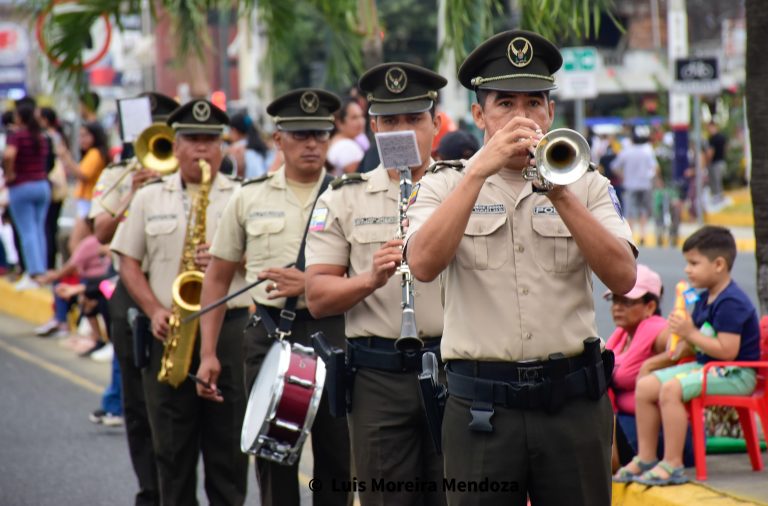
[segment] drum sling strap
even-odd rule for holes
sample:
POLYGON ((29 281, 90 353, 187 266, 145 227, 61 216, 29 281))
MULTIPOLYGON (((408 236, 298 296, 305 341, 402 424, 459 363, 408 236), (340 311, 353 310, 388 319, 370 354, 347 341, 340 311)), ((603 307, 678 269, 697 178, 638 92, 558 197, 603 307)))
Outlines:
MULTIPOLYGON (((264 306, 256 304, 257 313, 269 336, 282 340, 286 337, 290 336, 293 323, 296 317, 296 309, 298 302, 298 296, 288 297, 285 303, 284 307, 280 312, 279 321, 277 325, 264 306)), ((333 176, 326 174, 321 184, 310 213, 310 216, 306 223, 295 266, 299 271, 304 271, 305 265, 305 250, 307 237, 312 214, 319 198, 327 188, 333 179, 333 176)))

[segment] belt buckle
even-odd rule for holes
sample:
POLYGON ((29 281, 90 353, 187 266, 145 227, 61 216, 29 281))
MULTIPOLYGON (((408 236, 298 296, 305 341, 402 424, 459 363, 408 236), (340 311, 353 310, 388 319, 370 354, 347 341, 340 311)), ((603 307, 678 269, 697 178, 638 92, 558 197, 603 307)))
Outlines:
POLYGON ((530 366, 524 366, 517 366, 518 383, 523 384, 536 384, 544 379, 544 365, 530 366))

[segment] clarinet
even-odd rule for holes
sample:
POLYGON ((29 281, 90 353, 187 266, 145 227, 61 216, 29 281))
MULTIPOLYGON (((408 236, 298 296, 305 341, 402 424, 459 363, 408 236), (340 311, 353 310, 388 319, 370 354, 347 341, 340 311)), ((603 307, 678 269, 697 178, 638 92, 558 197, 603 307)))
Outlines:
MULTIPOLYGON (((402 291, 401 302, 402 312, 401 333, 395 342, 395 348, 400 351, 407 352, 416 352, 423 348, 424 343, 418 336, 414 307, 414 285, 412 275, 404 255, 397 272, 401 277, 401 287, 402 291)), ((412 189, 411 171, 409 167, 398 167, 400 175, 400 197, 398 219, 398 238, 405 238, 405 233, 403 223, 406 218, 406 211, 412 189)))

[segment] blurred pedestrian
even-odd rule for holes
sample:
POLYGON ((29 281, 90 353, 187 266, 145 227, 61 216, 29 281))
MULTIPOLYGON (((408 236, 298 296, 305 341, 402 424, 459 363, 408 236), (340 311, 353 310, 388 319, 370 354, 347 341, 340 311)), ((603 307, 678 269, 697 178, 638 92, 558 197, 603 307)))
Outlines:
POLYGON ((230 121, 230 144, 225 152, 235 162, 237 176, 246 179, 258 178, 266 174, 274 155, 268 147, 250 116, 244 112, 233 114, 230 121))
POLYGON ((51 200, 46 218, 47 269, 54 269, 56 266, 58 222, 63 204, 68 192, 68 185, 65 171, 56 154, 60 150, 57 146, 61 144, 66 145, 62 129, 59 123, 56 111, 48 107, 41 107, 39 111, 39 119, 41 126, 47 137, 49 151, 47 164, 48 178, 51 188, 51 200))
POLYGON ((357 171, 358 167, 364 156, 364 150, 355 139, 365 131, 365 115, 357 101, 351 98, 347 98, 342 101, 342 106, 334 115, 334 129, 328 151, 327 160, 333 167, 333 174, 337 176, 357 171))
POLYGON ((621 173, 625 195, 624 201, 625 213, 633 233, 639 233, 639 245, 644 244, 647 223, 652 211, 652 195, 654 179, 657 175, 659 167, 652 149, 647 144, 647 137, 642 137, 633 131, 632 138, 632 143, 622 150, 611 164, 611 169, 621 173))
POLYGON ((33 99, 26 97, 16 102, 15 119, 16 129, 9 134, 3 158, 4 177, 9 189, 9 209, 22 245, 22 253, 27 271, 15 286, 16 290, 22 290, 40 287, 36 279, 46 272, 46 254, 45 221, 50 200, 50 187, 47 180, 46 165, 48 145, 35 115, 36 104, 33 99))
POLYGON ((91 206, 94 188, 101 172, 109 162, 107 136, 100 123, 93 121, 84 124, 80 130, 80 148, 82 157, 79 163, 75 162, 70 153, 62 144, 57 146, 57 154, 61 160, 67 172, 75 176, 77 183, 74 192, 74 196, 77 201, 76 220, 68 242, 69 251, 73 252, 80 241, 88 234, 85 222, 91 206))
POLYGON ((473 156, 479 148, 478 140, 470 133, 460 130, 456 130, 445 134, 436 149, 434 156, 435 160, 456 160, 463 159, 467 160, 473 156))
POLYGON ((708 126, 709 138, 706 152, 708 168, 708 176, 710 195, 710 202, 711 206, 717 208, 724 202, 723 185, 723 175, 727 167, 726 161, 727 143, 727 139, 713 120, 708 126))

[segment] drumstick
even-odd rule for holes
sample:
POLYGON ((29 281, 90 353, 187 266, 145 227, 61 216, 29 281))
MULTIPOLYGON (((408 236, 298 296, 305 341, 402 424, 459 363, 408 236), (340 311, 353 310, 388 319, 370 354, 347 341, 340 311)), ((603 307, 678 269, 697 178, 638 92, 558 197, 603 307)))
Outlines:
MULTIPOLYGON (((189 372, 188 377, 191 379, 202 386, 208 389, 212 389, 211 384, 196 376, 189 372)), ((221 390, 217 387, 215 391, 215 392, 218 396, 222 396, 222 394, 221 390)))
MULTIPOLYGON (((264 278, 256 281, 228 295, 217 300, 205 307, 194 313, 193 313, 182 319, 181 323, 183 324, 188 323, 193 320, 214 309, 224 303, 238 296, 265 281, 268 278, 264 278)), ((292 267, 296 264, 293 262, 285 265, 283 268, 288 268, 292 267)))

